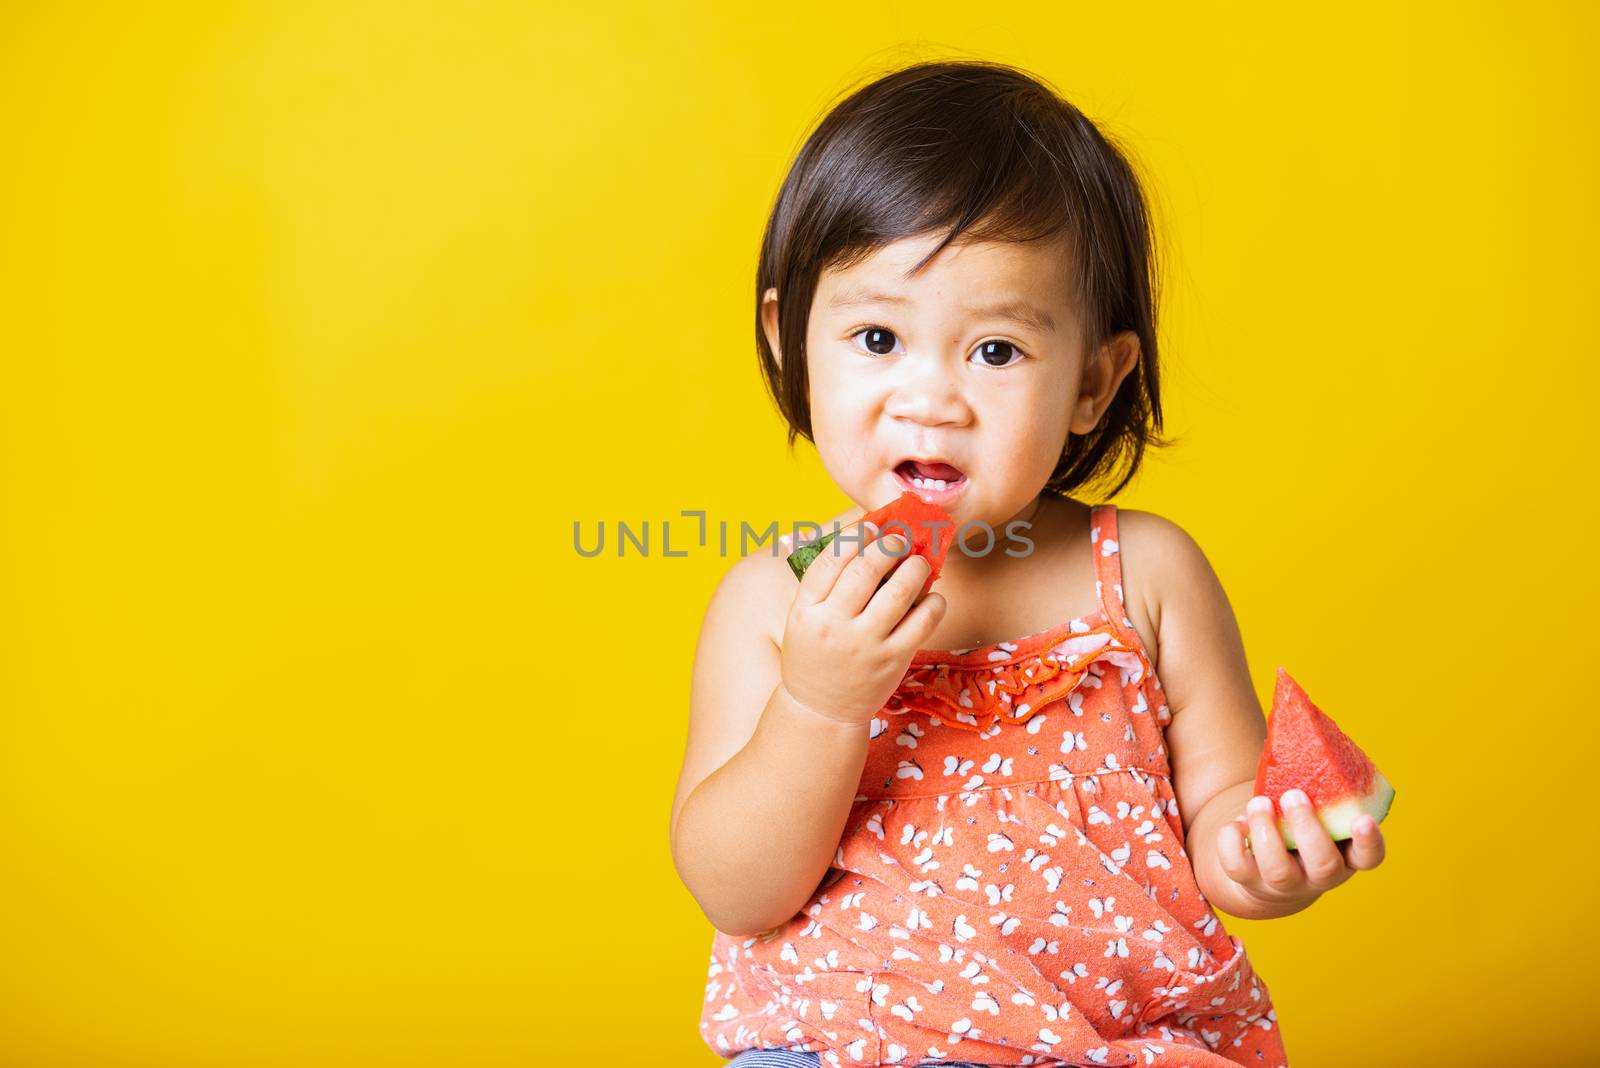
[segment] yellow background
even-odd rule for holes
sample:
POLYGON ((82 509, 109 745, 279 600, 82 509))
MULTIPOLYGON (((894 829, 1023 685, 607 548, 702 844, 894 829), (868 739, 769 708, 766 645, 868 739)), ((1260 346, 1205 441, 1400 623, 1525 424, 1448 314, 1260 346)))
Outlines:
POLYGON ((689 663, 703 603, 727 562, 713 553, 583 560, 572 549, 573 520, 659 524, 692 507, 718 519, 822 518, 844 506, 805 446, 790 458, 753 359, 753 272, 761 225, 791 154, 834 95, 877 71, 935 55, 1002 59, 1040 73, 1131 147, 1153 183, 1169 265, 1164 335, 1169 430, 1181 436, 1117 502, 1166 514, 1196 535, 1231 593, 1263 699, 1281 662, 1366 749, 1397 787, 1387 864, 1286 920, 1226 925, 1244 937, 1277 1002, 1294 1065, 1583 1064, 1595 954, 1592 639, 1596 355, 1596 18, 1590 4, 1278 5, 985 4, 729 6, 259 3, 202 5, 12 5, 0 21, 0 227, 0 1064, 6 1067, 716 1064, 696 1028, 712 931, 671 868, 666 822, 684 736, 689 663))

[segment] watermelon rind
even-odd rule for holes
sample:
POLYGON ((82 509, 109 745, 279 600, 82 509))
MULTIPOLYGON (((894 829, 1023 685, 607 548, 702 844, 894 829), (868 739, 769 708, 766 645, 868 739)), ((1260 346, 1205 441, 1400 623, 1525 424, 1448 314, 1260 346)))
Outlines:
MULTIPOLYGON (((1375 771, 1371 790, 1363 796, 1343 798, 1316 806, 1315 811, 1320 821, 1335 842, 1354 838, 1353 828, 1355 819, 1363 814, 1372 816, 1378 823, 1382 822, 1389 811, 1396 792, 1380 772, 1375 771)), ((1289 851, 1297 849, 1293 829, 1287 817, 1280 817, 1278 823, 1285 846, 1289 851)))
POLYGON ((823 536, 820 540, 803 545, 794 550, 786 559, 797 579, 802 579, 806 571, 815 559, 834 538, 838 532, 834 532, 823 536))
POLYGON ((1318 706, 1284 668, 1280 665, 1267 726, 1267 738, 1259 758, 1253 793, 1273 800, 1278 830, 1287 850, 1297 849, 1294 832, 1280 801, 1284 792, 1297 787, 1306 793, 1320 822, 1334 842, 1352 839, 1355 820, 1365 813, 1381 823, 1391 807, 1396 791, 1363 750, 1318 706))

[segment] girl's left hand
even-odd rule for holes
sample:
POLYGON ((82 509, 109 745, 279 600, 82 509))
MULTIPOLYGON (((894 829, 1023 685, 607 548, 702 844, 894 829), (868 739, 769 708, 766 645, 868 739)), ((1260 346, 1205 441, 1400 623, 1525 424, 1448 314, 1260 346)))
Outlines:
POLYGON ((1275 915, 1286 915, 1307 907, 1325 892, 1341 884, 1359 870, 1372 870, 1384 860, 1385 845, 1375 820, 1364 815, 1357 818, 1353 827, 1354 838, 1336 843, 1322 825, 1303 790, 1289 790, 1282 795, 1279 803, 1294 833, 1296 852, 1288 851, 1280 834, 1270 799, 1258 795, 1248 802, 1247 815, 1238 817, 1218 829, 1218 856, 1223 873, 1235 883, 1240 893, 1275 915), (1249 834, 1249 850, 1244 835, 1249 834))

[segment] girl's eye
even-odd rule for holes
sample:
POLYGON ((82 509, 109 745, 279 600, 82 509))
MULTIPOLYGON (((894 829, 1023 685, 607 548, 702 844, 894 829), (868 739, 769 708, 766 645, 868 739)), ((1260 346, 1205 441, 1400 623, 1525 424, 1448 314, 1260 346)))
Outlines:
POLYGON ((869 354, 879 356, 892 355, 895 336, 891 331, 875 327, 865 327, 851 334, 852 340, 864 336, 869 354))
POLYGON ((997 368, 1010 366, 1022 358, 1022 352, 1011 343, 1000 339, 982 343, 973 353, 974 361, 986 367, 997 368))
MULTIPOLYGON (((1001 340, 992 340, 981 344, 973 353, 973 361, 983 366, 996 369, 1012 366, 1023 358, 1023 353, 1012 343, 1001 340)), ((868 354, 878 356, 894 355, 897 338, 892 331, 876 327, 863 327, 852 334, 850 339, 863 338, 868 354)))

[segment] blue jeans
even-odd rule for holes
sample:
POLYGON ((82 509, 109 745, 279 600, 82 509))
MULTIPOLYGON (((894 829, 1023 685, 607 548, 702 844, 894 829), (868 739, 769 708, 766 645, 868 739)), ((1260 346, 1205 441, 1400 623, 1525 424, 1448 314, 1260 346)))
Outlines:
MULTIPOLYGON (((821 1062, 819 1054, 811 1052, 800 1052, 783 1049, 746 1049, 727 1062, 727 1068, 819 1068, 821 1062)), ((927 1062, 928 1065, 945 1065, 949 1068, 987 1068, 987 1066, 973 1065, 968 1062, 927 1062)))

